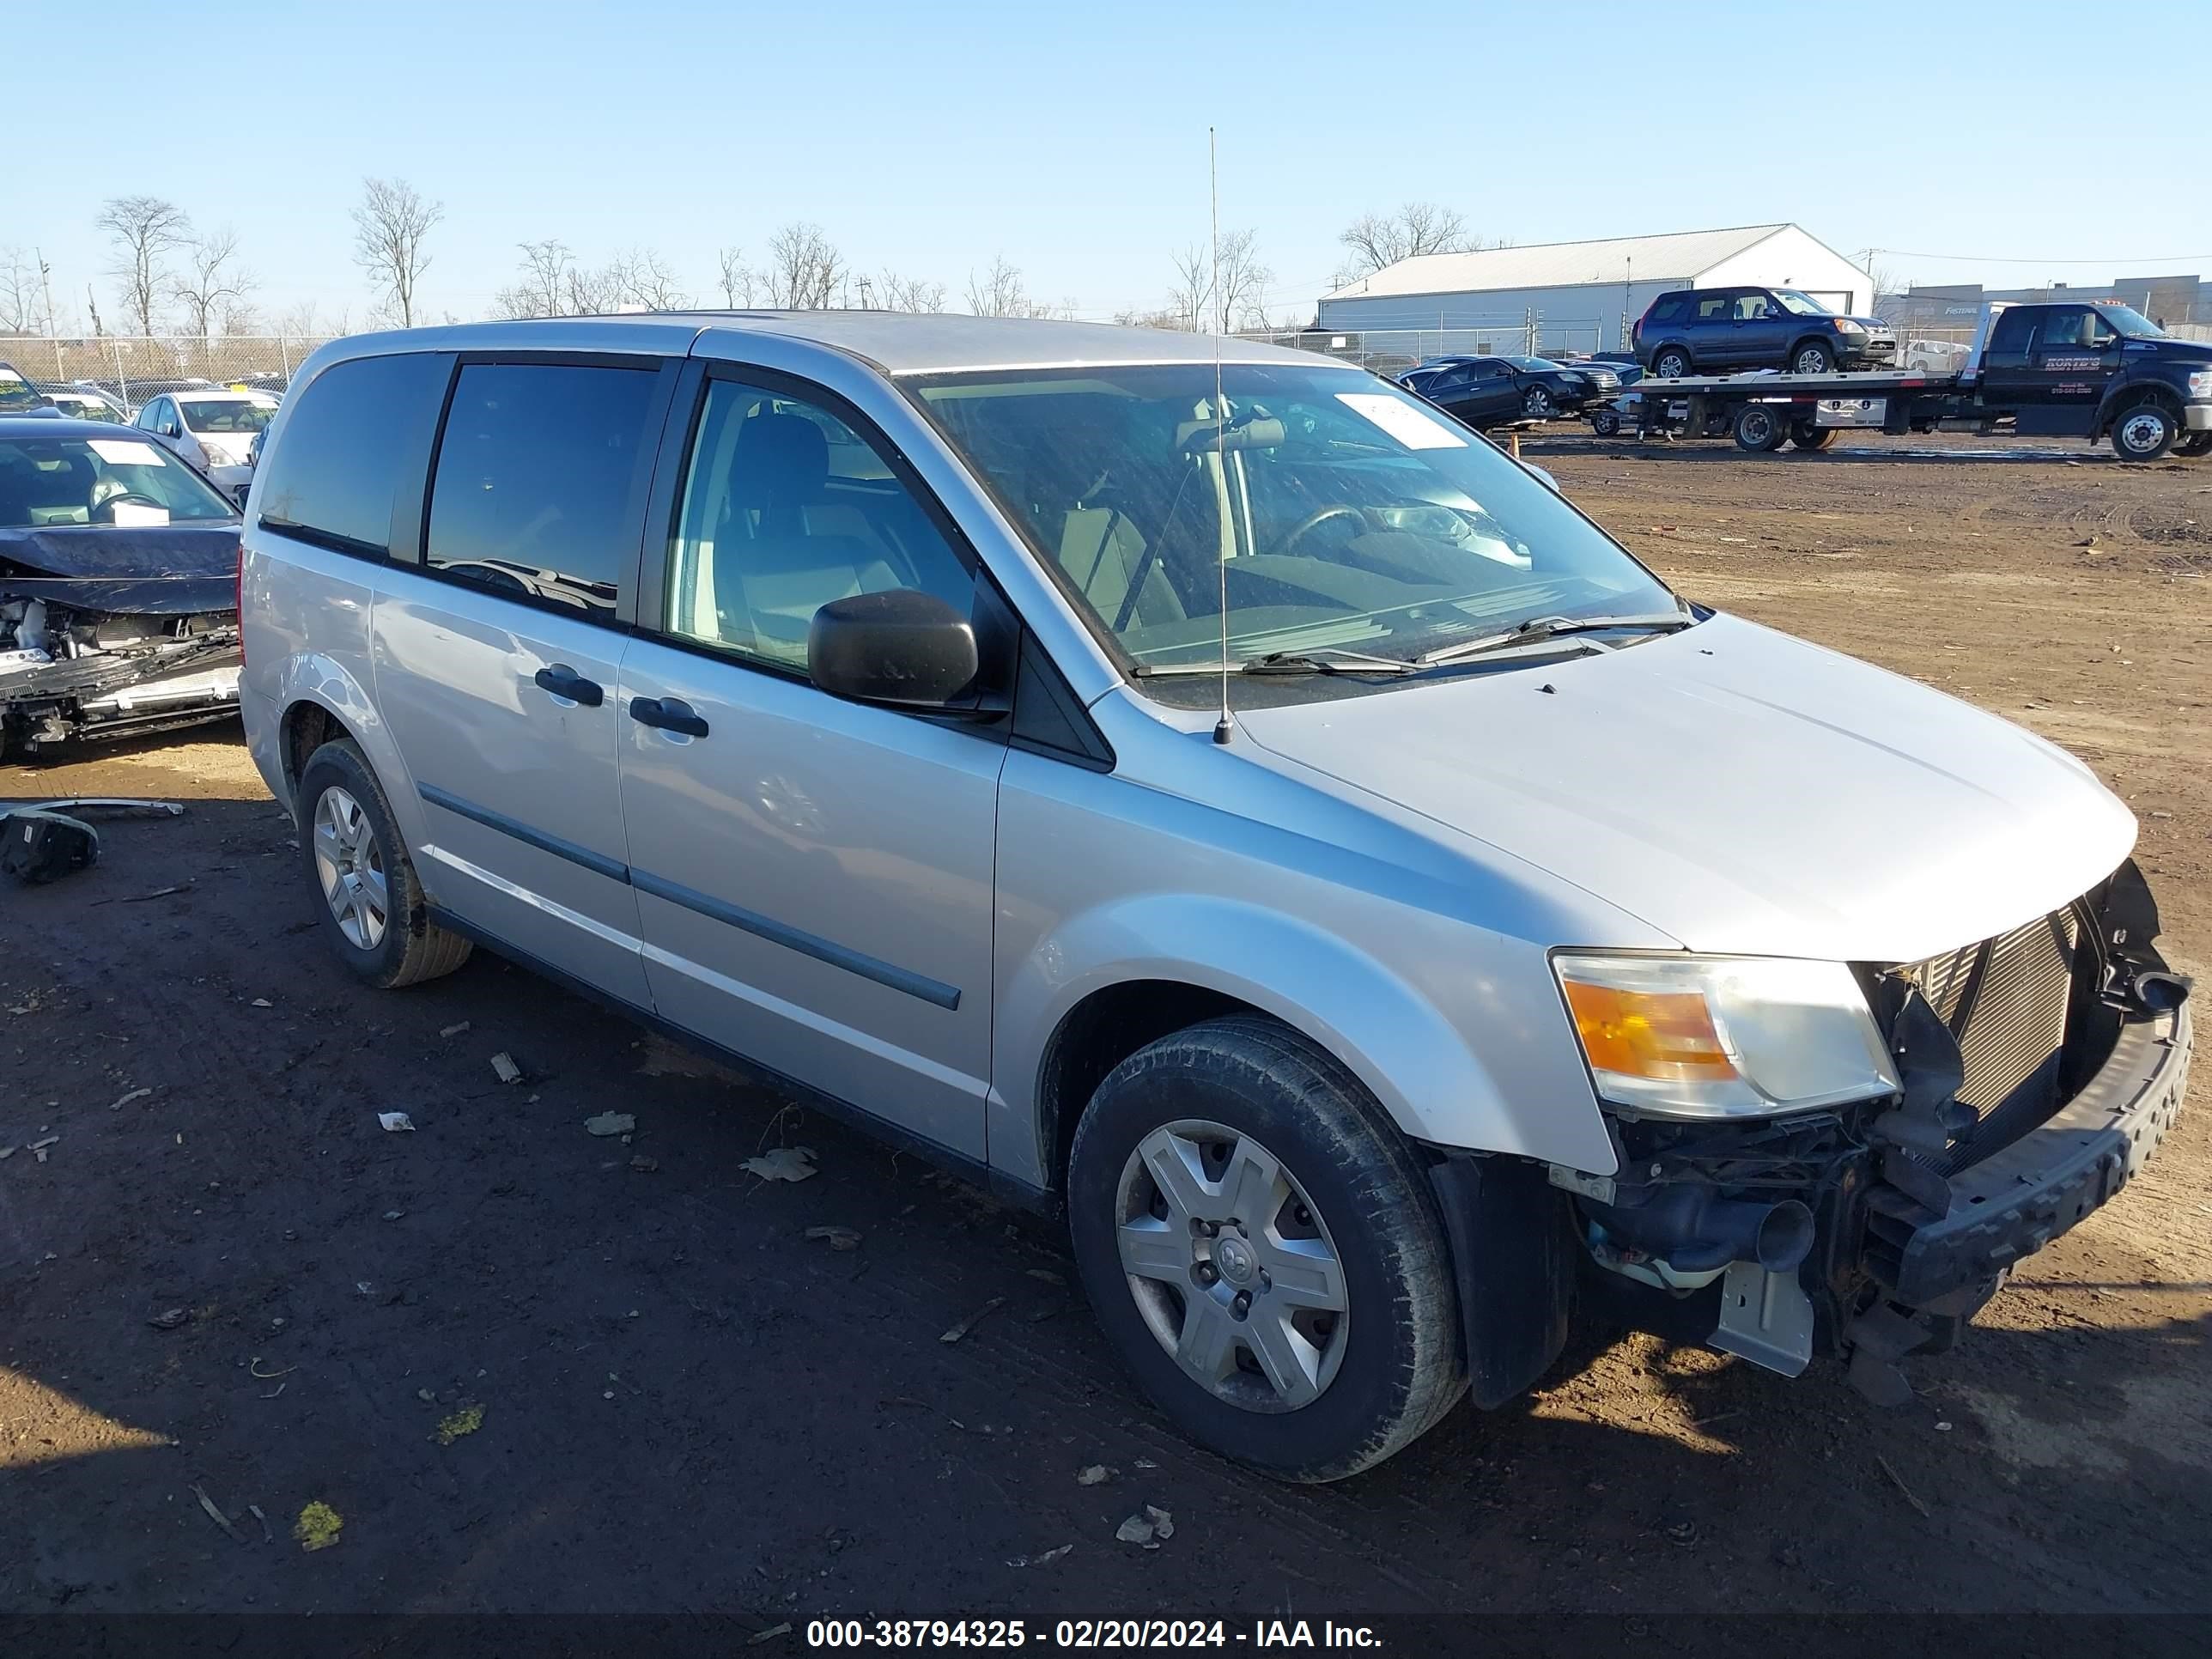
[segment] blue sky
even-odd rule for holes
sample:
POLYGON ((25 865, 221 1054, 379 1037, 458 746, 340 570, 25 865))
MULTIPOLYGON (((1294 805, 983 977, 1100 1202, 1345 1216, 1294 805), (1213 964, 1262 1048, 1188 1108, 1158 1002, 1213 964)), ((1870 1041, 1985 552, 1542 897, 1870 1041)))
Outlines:
POLYGON ((8 9, 9 58, 42 118, 13 137, 54 162, 0 172, 0 246, 39 246, 79 315, 88 280, 117 315, 94 215, 103 197, 142 191, 171 198, 204 226, 234 226, 269 312, 307 300, 362 318, 369 294, 351 261, 348 213, 364 173, 401 177, 445 206, 421 296, 431 313, 483 315, 526 239, 557 236, 590 262, 637 246, 657 249, 704 301, 723 245, 756 253, 787 221, 818 222, 858 270, 934 277, 952 291, 999 252, 1023 269, 1030 292, 1096 315, 1161 301, 1172 249, 1205 236, 1206 125, 1218 125, 1223 226, 1255 230, 1279 313, 1305 310, 1342 258, 1334 236, 1356 215, 1419 198, 1456 208, 1476 232, 1526 243, 1793 219, 1853 257, 1871 245, 1899 276, 2007 285, 2212 268, 2212 199, 2179 125, 2163 155, 2129 157, 2119 120, 2135 88, 2172 113, 2202 105, 2194 78, 2212 67, 2212 7, 2187 3, 2120 25, 2072 3, 1793 5, 1310 3, 479 3, 204 7, 120 2, 98 9, 21 3, 8 9), (1641 88, 1659 66, 1684 90, 1660 100, 1641 88))

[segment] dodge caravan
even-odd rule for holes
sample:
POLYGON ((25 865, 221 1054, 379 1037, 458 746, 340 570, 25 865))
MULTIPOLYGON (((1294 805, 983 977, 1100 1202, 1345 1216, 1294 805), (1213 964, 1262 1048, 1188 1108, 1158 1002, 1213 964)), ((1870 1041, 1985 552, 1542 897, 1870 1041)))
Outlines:
POLYGON ((300 822, 302 871, 330 949, 373 987, 427 981, 487 946, 1067 1219, 1080 1279, 1110 1343, 1159 1409, 1200 1442, 1289 1480, 1334 1480, 1388 1457, 1468 1397, 1491 1408, 1530 1388, 1559 1357, 1580 1291, 1606 1287, 1777 1373, 1836 1359, 1877 1397, 1905 1389, 1900 1358, 1949 1343, 2014 1265, 2116 1194, 2175 1119, 2191 1049, 2186 982, 2166 969, 2128 810, 2067 753, 1965 702, 1682 598, 1525 468, 1401 388, 1331 360, 1235 341, 1054 323, 834 313, 673 314, 461 326, 349 337, 314 354, 269 429, 244 528, 242 707, 255 761, 300 822))

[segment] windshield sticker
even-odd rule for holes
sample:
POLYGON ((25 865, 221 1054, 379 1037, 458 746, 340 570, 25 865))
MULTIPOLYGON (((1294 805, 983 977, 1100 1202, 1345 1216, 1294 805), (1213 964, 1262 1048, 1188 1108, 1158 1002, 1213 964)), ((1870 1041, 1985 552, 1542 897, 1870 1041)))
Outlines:
POLYGON ((172 520, 167 508, 150 504, 127 501, 118 501, 109 510, 109 522, 118 526, 136 527, 167 526, 172 520))
POLYGON ((1337 400, 1410 450, 1467 447, 1466 441, 1432 416, 1389 394, 1337 392, 1337 400))
POLYGON ((98 458, 113 465, 158 465, 161 464, 160 453, 155 446, 144 441, 101 439, 87 440, 87 444, 98 458))

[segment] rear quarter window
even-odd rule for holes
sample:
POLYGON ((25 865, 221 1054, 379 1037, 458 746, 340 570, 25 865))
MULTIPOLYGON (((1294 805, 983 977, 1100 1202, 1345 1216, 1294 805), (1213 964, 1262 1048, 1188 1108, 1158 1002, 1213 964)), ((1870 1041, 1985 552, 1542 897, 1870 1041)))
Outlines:
POLYGON ((1665 324, 1679 320, 1684 313, 1687 295, 1664 295, 1654 304, 1650 315, 1650 321, 1655 324, 1665 324))
POLYGON ((452 360, 444 355, 416 353, 355 359, 333 364, 297 393, 297 403, 264 460, 258 521, 264 527, 353 553, 389 557, 395 491, 403 483, 419 492, 422 482, 414 459, 424 453, 443 398, 452 360))

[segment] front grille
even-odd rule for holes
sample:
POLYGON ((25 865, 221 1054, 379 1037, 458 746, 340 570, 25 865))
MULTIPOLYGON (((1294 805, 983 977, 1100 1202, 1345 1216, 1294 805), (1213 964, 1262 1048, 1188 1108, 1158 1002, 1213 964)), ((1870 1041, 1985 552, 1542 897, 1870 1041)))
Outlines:
POLYGON ((2060 1104, 2060 1079, 2069 1004, 2080 941, 2076 915, 2068 907, 2002 935, 1928 959, 1905 970, 1926 996, 1959 1043, 1966 1079, 1956 1097, 1978 1112, 1978 1123, 1956 1150, 1953 1167, 1984 1157, 2048 1117, 2060 1104))

